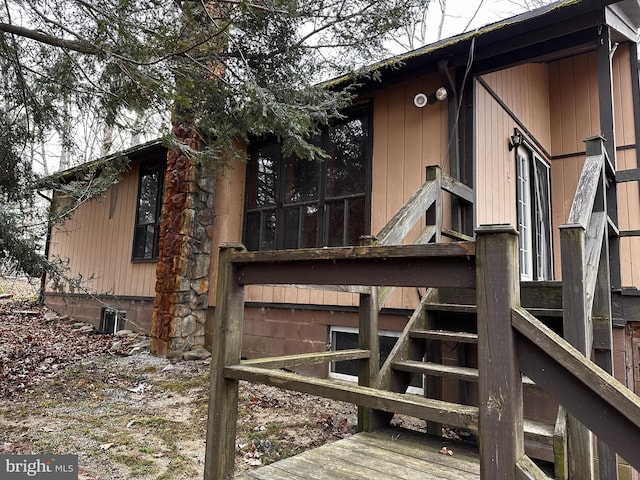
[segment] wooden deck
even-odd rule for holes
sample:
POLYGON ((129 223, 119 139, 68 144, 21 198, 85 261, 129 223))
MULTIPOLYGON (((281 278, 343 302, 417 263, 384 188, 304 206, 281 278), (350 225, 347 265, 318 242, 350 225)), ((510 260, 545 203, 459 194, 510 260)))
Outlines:
POLYGON ((474 449, 456 442, 449 442, 446 446, 453 451, 453 456, 438 453, 443 446, 442 440, 402 429, 387 428, 373 433, 359 433, 351 437, 323 446, 257 469, 247 474, 235 477, 236 480, 298 480, 302 479, 325 480, 355 479, 378 480, 404 479, 409 480, 480 480, 479 460, 474 449))

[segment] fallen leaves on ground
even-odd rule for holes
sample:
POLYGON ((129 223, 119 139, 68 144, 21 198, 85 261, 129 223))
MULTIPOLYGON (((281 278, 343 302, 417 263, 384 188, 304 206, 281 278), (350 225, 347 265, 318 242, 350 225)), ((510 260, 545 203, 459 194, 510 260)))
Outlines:
POLYGON ((47 308, 27 302, 0 302, 0 379, 0 396, 9 397, 32 389, 44 379, 54 377, 68 365, 83 359, 106 354, 117 355, 126 355, 133 345, 141 340, 138 336, 118 337, 94 333, 90 329, 80 332, 78 328, 73 328, 75 322, 52 315, 45 316, 47 308))

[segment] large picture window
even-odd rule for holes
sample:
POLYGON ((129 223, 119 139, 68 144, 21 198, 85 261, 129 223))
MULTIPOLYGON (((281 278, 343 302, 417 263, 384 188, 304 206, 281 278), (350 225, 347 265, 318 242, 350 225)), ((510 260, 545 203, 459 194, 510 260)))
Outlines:
POLYGON ((148 162, 140 165, 140 173, 137 200, 136 220, 134 232, 132 259, 137 261, 154 260, 158 258, 160 224, 165 167, 163 162, 148 162))
POLYGON ((326 159, 318 160, 284 157, 278 142, 274 140, 254 144, 250 150, 244 241, 248 250, 291 249, 328 246, 358 245, 360 236, 369 232, 369 207, 371 148, 371 132, 368 109, 362 109, 325 129, 314 142, 330 156, 326 159))
POLYGON ((540 281, 553 279, 553 262, 550 189, 550 166, 525 142, 517 148, 516 158, 517 174, 517 207, 519 236, 520 268, 522 280, 533 280, 540 281))

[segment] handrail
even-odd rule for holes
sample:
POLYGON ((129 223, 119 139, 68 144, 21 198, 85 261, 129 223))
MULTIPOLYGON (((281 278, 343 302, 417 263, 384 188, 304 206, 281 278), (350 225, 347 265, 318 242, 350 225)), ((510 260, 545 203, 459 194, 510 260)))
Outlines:
MULTIPOLYGON (((423 215, 425 211, 435 205, 436 207, 435 224, 436 230, 435 234, 437 243, 442 232, 441 191, 443 190, 467 202, 472 203, 474 198, 474 192, 470 187, 443 173, 438 165, 427 166, 427 180, 407 201, 393 216, 385 226, 380 230, 376 236, 379 245, 395 245, 400 243, 423 215)), ((451 231, 452 236, 464 234, 451 231)), ((424 239, 420 239, 415 243, 421 243, 424 239)), ((467 235, 465 239, 470 239, 467 235)))
POLYGON ((600 178, 603 175, 604 159, 605 152, 597 155, 587 156, 585 160, 582 172, 579 180, 567 223, 570 225, 578 225, 587 230, 594 207, 596 196, 598 192, 600 178))
MULTIPOLYGON (((598 438, 600 480, 617 478, 616 452, 636 469, 640 468, 640 458, 637 454, 637 446, 640 441, 640 398, 611 376, 609 372, 595 364, 583 352, 553 332, 521 306, 519 295, 518 240, 516 230, 492 226, 479 229, 477 244, 478 359, 479 367, 481 471, 482 478, 513 478, 513 465, 523 478, 547 478, 537 472, 529 477, 528 469, 535 467, 524 457, 522 425, 522 373, 532 379, 537 385, 557 398, 570 415, 566 423, 571 448, 569 462, 557 465, 556 478, 566 478, 567 468, 582 467, 582 471, 577 477, 572 469, 570 478, 591 479, 593 471, 593 459, 584 454, 592 449, 591 437, 586 445, 581 443, 584 439, 576 428, 576 419, 583 423, 582 428, 592 430, 598 438), (491 448, 482 449, 483 443, 491 448)), ((560 411, 556 434, 558 444, 564 443, 560 429, 564 415, 560 411)), ((594 304, 594 312, 602 313, 602 298, 594 304)), ((601 277, 605 276, 602 268, 597 268, 601 277)), ((596 360, 602 352, 596 351, 596 360)))
POLYGON ((522 372, 534 380, 538 385, 558 398, 568 412, 579 420, 610 446, 636 469, 640 469, 640 458, 637 454, 637 446, 640 442, 640 399, 608 373, 593 363, 565 340, 552 331, 523 308, 516 305, 512 310, 512 325, 521 335, 517 337, 518 359, 522 372))
MULTIPOLYGON (((394 215, 375 237, 377 245, 391 245, 400 243, 428 209, 434 208, 435 214, 433 219, 434 225, 427 225, 418 235, 413 244, 424 244, 433 241, 440 244, 442 235, 457 241, 474 242, 474 238, 443 227, 442 210, 442 190, 446 191, 455 196, 467 202, 473 202, 474 194, 472 189, 453 178, 443 173, 438 165, 427 166, 427 180, 394 215)), ((392 286, 386 286, 379 289, 378 294, 378 308, 382 309, 396 287, 392 286)))
POLYGON ((437 182, 427 181, 419 188, 380 231, 376 236, 380 245, 398 245, 402 240, 424 214, 424 213, 435 201, 440 192, 441 187, 437 182))
MULTIPOLYGON (((440 243, 441 237, 445 236, 459 242, 474 242, 473 237, 442 227, 442 191, 447 191, 452 195, 466 202, 473 203, 474 193, 472 189, 452 177, 442 173, 440 166, 431 164, 427 169, 427 179, 374 237, 374 245, 387 246, 400 245, 409 233, 430 208, 435 208, 434 224, 426 225, 413 241, 413 244, 440 243)), ((366 294, 370 291, 368 286, 351 285, 297 284, 269 284, 276 286, 290 287, 343 292, 366 294)), ((384 287, 378 291, 378 305, 381 310, 396 287, 384 287)), ((295 251, 305 251, 303 248, 295 251)))
MULTIPOLYGON (((612 167, 605 150, 602 137, 592 137, 585 140, 587 153, 568 219, 568 223, 560 227, 563 296, 564 338, 585 356, 590 357, 594 345, 598 345, 596 362, 612 374, 610 283, 608 240, 609 221, 607 203, 607 174, 612 175, 612 167), (594 330, 594 322, 598 322, 598 328, 594 330), (594 339, 594 331, 601 337, 594 339)), ((578 478, 591 478, 591 465, 593 461, 590 432, 570 416, 567 421, 567 434, 581 457, 573 463, 571 475, 578 478)), ((599 441, 601 477, 616 469, 615 456, 606 451, 606 446, 599 441)))

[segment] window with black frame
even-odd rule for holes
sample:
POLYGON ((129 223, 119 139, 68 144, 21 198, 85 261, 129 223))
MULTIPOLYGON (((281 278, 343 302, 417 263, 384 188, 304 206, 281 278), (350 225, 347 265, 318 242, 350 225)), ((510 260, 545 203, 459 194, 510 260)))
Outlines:
POLYGON ((245 246, 250 250, 292 249, 327 246, 358 245, 360 236, 369 232, 369 210, 371 150, 371 134, 369 109, 361 109, 356 112, 324 129, 314 142, 326 152, 328 157, 321 160, 313 160, 283 156, 279 143, 275 139, 254 143, 250 151, 248 174, 244 237, 245 246))
POLYGON ((163 162, 146 162, 140 166, 140 173, 138 189, 136 217, 132 255, 132 261, 152 261, 158 258, 160 224, 165 166, 163 162))

